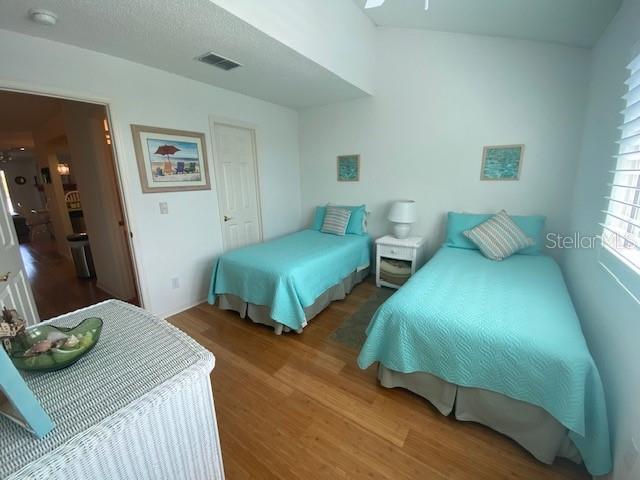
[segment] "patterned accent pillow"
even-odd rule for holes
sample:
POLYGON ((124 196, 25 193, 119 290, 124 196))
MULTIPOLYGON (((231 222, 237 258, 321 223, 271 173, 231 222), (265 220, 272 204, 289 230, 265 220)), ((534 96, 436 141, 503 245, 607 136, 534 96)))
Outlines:
POLYGON ((349 209, 327 206, 321 232, 326 233, 343 236, 345 235, 351 214, 352 213, 349 209))
POLYGON ((496 215, 472 229, 464 231, 463 234, 478 246, 483 255, 492 260, 502 260, 525 248, 534 245, 535 241, 527 236, 515 223, 503 209, 496 215))

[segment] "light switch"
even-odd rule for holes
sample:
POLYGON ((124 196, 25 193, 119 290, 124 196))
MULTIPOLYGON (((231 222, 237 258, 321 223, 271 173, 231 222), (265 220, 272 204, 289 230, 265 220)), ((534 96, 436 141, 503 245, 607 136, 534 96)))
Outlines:
POLYGON ((161 214, 168 214, 168 206, 167 202, 160 202, 159 205, 161 214))

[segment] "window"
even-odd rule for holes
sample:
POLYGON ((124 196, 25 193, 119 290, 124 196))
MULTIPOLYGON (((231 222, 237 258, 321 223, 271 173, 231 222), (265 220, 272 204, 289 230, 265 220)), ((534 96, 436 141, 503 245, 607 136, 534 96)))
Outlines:
POLYGON ((8 185, 6 179, 5 172, 2 170, 0 170, 0 187, 5 198, 7 209, 9 214, 13 215, 16 213, 13 206, 9 192, 8 185))
POLYGON ((606 197, 608 204, 605 220, 603 224, 603 246, 640 275, 640 54, 628 66, 630 73, 626 83, 628 90, 624 97, 626 107, 622 112, 624 116, 624 123, 620 126, 621 134, 615 170, 611 171, 612 177, 610 195, 606 197))

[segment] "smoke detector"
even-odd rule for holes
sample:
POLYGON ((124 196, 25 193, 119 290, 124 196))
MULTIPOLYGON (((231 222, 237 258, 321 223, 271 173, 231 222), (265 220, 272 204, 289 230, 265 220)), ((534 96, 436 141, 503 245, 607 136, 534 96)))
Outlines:
POLYGON ((42 9, 30 9, 29 12, 29 18, 36 23, 48 26, 52 26, 56 24, 58 17, 55 13, 48 10, 42 9))

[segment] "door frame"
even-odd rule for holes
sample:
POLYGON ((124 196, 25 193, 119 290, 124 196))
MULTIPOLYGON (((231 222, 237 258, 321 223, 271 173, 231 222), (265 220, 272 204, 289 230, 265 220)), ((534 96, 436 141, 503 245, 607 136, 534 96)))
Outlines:
POLYGON ((257 141, 259 129, 257 125, 251 123, 225 117, 214 115, 209 115, 209 122, 212 153, 214 181, 218 203, 218 213, 221 229, 223 251, 227 251, 227 248, 224 231, 224 215, 222 209, 222 200, 220 197, 219 178, 217 164, 217 146, 215 130, 215 125, 218 124, 232 127, 248 129, 251 132, 252 144, 254 155, 254 162, 255 180, 259 235, 260 242, 264 241, 263 229, 262 206, 262 197, 260 185, 260 165, 257 146, 257 141))
POLYGON ((0 91, 4 91, 58 98, 63 100, 76 101, 103 106, 105 110, 111 138, 111 147, 114 161, 112 162, 115 173, 115 180, 125 227, 129 235, 126 236, 134 283, 140 307, 144 309, 146 293, 146 281, 143 281, 142 271, 136 251, 137 236, 133 234, 131 227, 132 223, 131 207, 123 186, 127 180, 126 175, 121 167, 119 151, 126 151, 123 145, 123 135, 118 128, 114 118, 111 99, 84 92, 60 89, 24 82, 16 82, 7 80, 0 77, 0 91))

